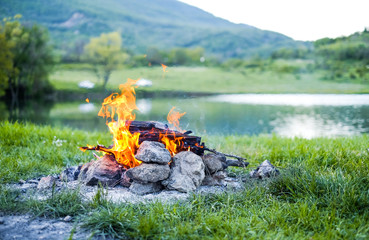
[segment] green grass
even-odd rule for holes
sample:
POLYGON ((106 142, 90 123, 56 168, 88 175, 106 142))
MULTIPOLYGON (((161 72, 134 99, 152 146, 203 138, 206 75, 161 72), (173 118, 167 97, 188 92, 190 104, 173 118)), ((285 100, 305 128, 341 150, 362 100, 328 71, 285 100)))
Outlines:
MULTIPOLYGON (((350 83, 341 83, 318 80, 321 78, 320 73, 302 73, 297 75, 289 73, 279 73, 267 70, 263 71, 248 69, 240 69, 225 70, 220 68, 210 67, 168 67, 166 72, 164 73, 161 67, 145 67, 141 68, 122 69, 113 72, 109 81, 107 87, 111 89, 118 89, 119 84, 124 83, 129 78, 135 79, 142 78, 153 80, 153 86, 150 88, 138 88, 153 91, 163 90, 168 91, 203 92, 208 93, 369 93, 369 85, 350 83)), ((64 65, 56 68, 50 77, 51 82, 57 90, 67 90, 87 92, 78 88, 78 83, 85 80, 89 80, 99 85, 102 84, 90 70, 84 65, 80 68, 64 65)))
POLYGON ((91 154, 80 151, 79 147, 89 144, 94 144, 98 143, 110 145, 111 137, 109 133, 85 132, 75 130, 51 128, 50 126, 39 127, 32 124, 24 124, 16 123, 12 124, 8 122, 0 122, 0 157, 1 161, 0 178, 0 183, 16 181, 20 179, 26 179, 48 174, 60 172, 63 167, 85 162, 93 158, 91 154))
MULTIPOLYGON (((368 150, 369 136, 363 135, 349 138, 318 138, 309 140, 298 138, 291 139, 274 136, 206 136, 205 140, 208 146, 214 147, 223 152, 233 153, 248 158, 252 167, 267 159, 279 167, 281 174, 277 178, 267 181, 249 181, 241 192, 228 192, 212 195, 193 195, 188 201, 171 204, 154 203, 148 204, 116 204, 105 199, 105 190, 100 189, 92 202, 84 202, 77 191, 61 191, 42 201, 20 199, 18 191, 7 188, 4 184, 0 185, 0 213, 30 212, 38 216, 57 217, 71 215, 86 228, 97 233, 124 239, 369 239, 369 154, 368 150)), ((84 132, 67 129, 56 129, 48 127, 40 127, 30 124, 12 124, 5 122, 0 124, 1 167, 0 171, 2 183, 11 182, 23 178, 60 171, 63 166, 86 161, 91 157, 79 151, 76 147, 97 141, 107 144, 111 136, 105 134, 84 132), (52 143, 54 136, 67 141, 58 147, 52 143), (34 162, 43 167, 34 168, 34 162)), ((232 174, 243 176, 251 169, 231 169, 232 174)))

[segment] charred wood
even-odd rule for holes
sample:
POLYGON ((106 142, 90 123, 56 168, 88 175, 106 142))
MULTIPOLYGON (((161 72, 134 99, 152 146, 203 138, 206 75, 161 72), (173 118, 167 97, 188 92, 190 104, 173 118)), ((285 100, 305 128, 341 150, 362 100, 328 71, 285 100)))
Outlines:
POLYGON ((238 161, 240 160, 227 159, 226 161, 226 165, 227 167, 231 166, 238 167, 247 167, 249 163, 248 162, 238 161))
POLYGON ((225 155, 223 156, 234 158, 238 160, 233 160, 227 159, 226 163, 228 167, 229 166, 244 167, 246 167, 250 164, 247 162, 246 163, 246 159, 236 155, 231 154, 227 154, 217 151, 214 149, 210 149, 204 146, 203 145, 203 150, 211 152, 216 154, 225 155))

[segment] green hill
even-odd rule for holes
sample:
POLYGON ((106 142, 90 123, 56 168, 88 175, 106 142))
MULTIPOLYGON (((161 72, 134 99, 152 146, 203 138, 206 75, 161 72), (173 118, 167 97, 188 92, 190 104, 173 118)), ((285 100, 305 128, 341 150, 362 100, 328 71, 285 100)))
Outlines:
POLYGON ((274 32, 261 30, 245 24, 235 24, 212 15, 199 9, 175 0, 96 0, 92 1, 86 0, 35 0, 31 1, 17 0, 0 0, 0 14, 2 18, 19 14, 23 15, 22 22, 36 22, 48 28, 52 39, 56 47, 63 50, 81 46, 92 36, 97 36, 104 32, 120 31, 124 41, 124 47, 136 53, 144 53, 148 47, 156 47, 160 49, 169 49, 175 47, 203 47, 207 54, 215 55, 222 58, 260 56, 267 56, 272 52, 281 47, 295 47, 309 43, 298 42, 284 35, 274 32))

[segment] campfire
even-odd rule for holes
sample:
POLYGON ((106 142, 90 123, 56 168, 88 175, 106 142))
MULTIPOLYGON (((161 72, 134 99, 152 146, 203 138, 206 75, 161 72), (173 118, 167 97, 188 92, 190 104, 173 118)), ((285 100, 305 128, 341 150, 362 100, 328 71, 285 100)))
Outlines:
POLYGON ((94 150, 103 152, 107 154, 113 155, 117 162, 127 169, 141 165, 141 161, 135 158, 135 154, 143 141, 154 141, 163 143, 172 156, 182 151, 192 151, 202 156, 204 145, 201 145, 201 137, 189 136, 192 131, 183 132, 179 127, 179 119, 186 113, 180 113, 176 111, 174 106, 170 111, 167 117, 168 122, 177 130, 169 129, 168 125, 155 122, 151 122, 135 121, 135 115, 133 111, 138 109, 136 105, 135 90, 134 84, 139 80, 128 79, 127 83, 120 85, 121 94, 114 93, 105 99, 99 112, 98 115, 107 119, 107 125, 113 136, 113 145, 107 147, 100 145, 95 146, 81 147, 81 150, 94 150), (113 119, 117 115, 117 120, 113 119))
POLYGON ((201 137, 190 135, 193 131, 183 131, 179 126, 179 119, 186 113, 180 113, 173 107, 167 116, 168 124, 151 121, 135 121, 136 116, 134 111, 138 110, 136 103, 135 84, 138 80, 128 79, 127 83, 120 85, 121 94, 115 93, 104 99, 98 116, 106 118, 106 123, 113 137, 113 144, 108 147, 101 145, 81 147, 81 151, 93 150, 104 154, 100 157, 95 154, 98 160, 87 163, 78 169, 78 174, 73 172, 73 176, 77 176, 88 185, 94 185, 100 183, 111 186, 119 184, 128 187, 135 193, 144 194, 158 191, 164 188, 184 192, 192 191, 202 184, 209 185, 221 185, 223 180, 228 176, 224 170, 229 166, 245 167, 249 164, 243 158, 228 154, 224 154, 208 148, 201 141, 201 137), (236 160, 225 158, 230 156, 236 160), (212 152, 205 155, 205 151, 212 152))

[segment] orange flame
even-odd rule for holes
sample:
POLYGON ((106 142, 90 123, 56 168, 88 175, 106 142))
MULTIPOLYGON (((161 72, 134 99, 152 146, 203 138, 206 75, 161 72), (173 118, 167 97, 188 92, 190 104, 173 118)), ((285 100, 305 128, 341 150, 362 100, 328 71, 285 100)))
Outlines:
POLYGON ((183 142, 181 140, 184 138, 182 137, 176 137, 173 139, 168 138, 166 135, 161 135, 160 137, 160 141, 165 145, 167 150, 170 152, 171 156, 173 156, 180 152, 183 146, 183 142))
POLYGON ((169 72, 166 70, 167 66, 163 64, 161 64, 162 68, 163 68, 163 72, 169 72))
POLYGON ((88 98, 86 98, 86 102, 89 103, 90 102, 88 98))
POLYGON ((174 128, 181 132, 183 132, 179 127, 179 119, 186 114, 186 112, 182 113, 180 113, 177 111, 175 111, 175 107, 172 107, 172 108, 168 114, 167 118, 168 122, 169 123, 174 126, 174 128))
POLYGON ((140 165, 141 162, 137 160, 134 156, 139 146, 139 133, 132 134, 129 130, 130 121, 134 120, 136 115, 131 112, 138 109, 135 102, 136 99, 133 85, 139 80, 128 79, 127 83, 120 85, 121 94, 115 93, 111 94, 109 97, 105 98, 98 115, 99 116, 112 119, 107 124, 111 133, 113 134, 113 142, 114 144, 112 149, 104 149, 104 151, 114 155, 118 163, 130 168, 140 165), (117 121, 113 118, 117 115, 117 121))

